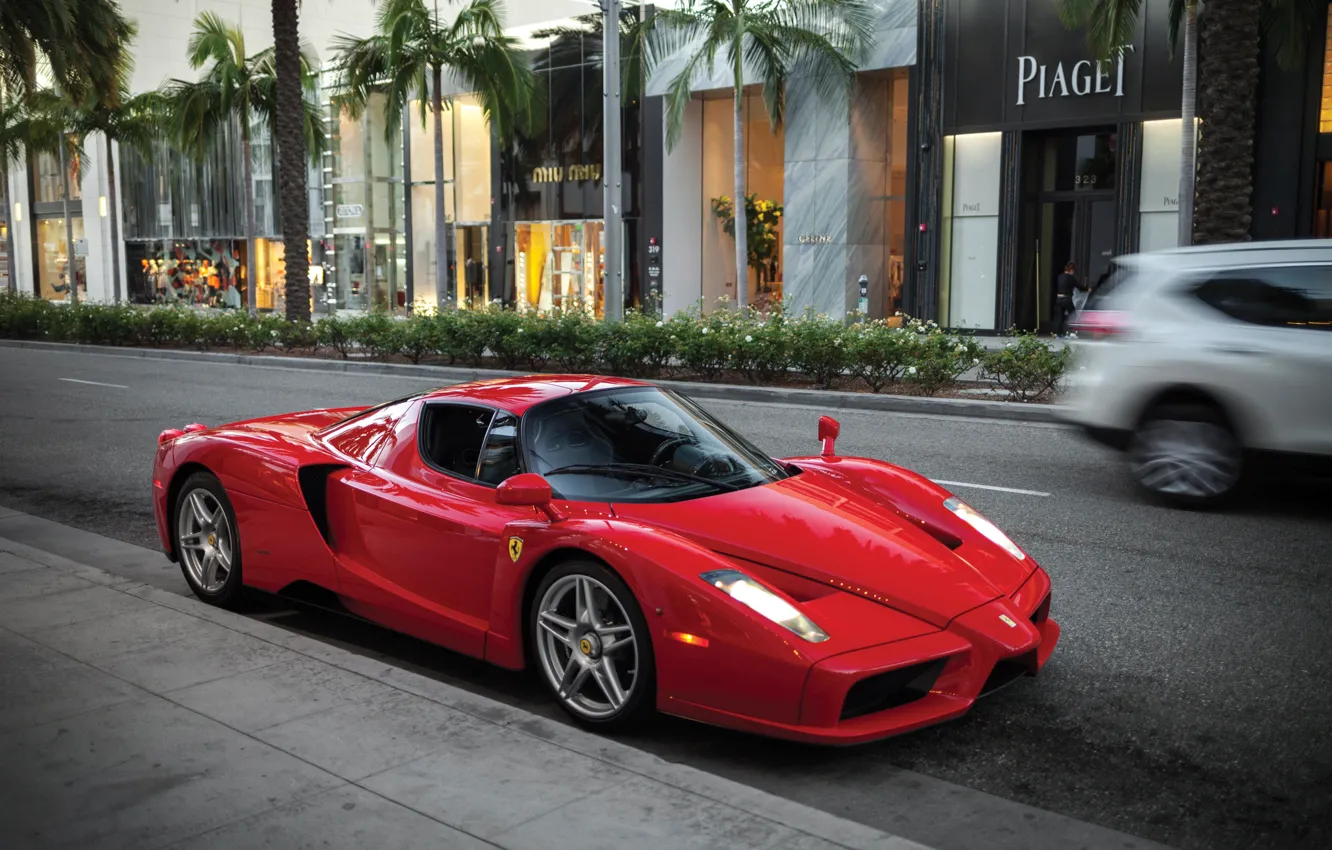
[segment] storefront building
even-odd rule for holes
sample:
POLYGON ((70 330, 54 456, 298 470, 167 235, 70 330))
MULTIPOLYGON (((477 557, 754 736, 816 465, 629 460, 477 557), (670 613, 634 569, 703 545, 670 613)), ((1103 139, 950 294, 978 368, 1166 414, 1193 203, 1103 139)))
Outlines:
MULTIPOLYGON (((745 191, 755 197, 753 212, 780 213, 775 224, 749 233, 748 303, 762 306, 780 298, 787 309, 798 313, 807 309, 840 318, 861 310, 874 317, 892 316, 903 307, 907 292, 908 204, 913 174, 911 70, 916 60, 918 0, 877 0, 872 48, 856 74, 850 98, 840 102, 823 98, 796 77, 787 85, 785 125, 772 131, 759 86, 748 86, 743 100, 745 191), (859 279, 868 279, 863 299, 859 279)), ((733 240, 724 230, 735 201, 733 75, 720 58, 712 73, 695 80, 695 98, 686 111, 678 145, 666 150, 658 131, 643 130, 649 173, 660 165, 662 191, 659 206, 650 202, 644 214, 648 241, 660 249, 660 264, 649 268, 660 273, 666 313, 699 305, 708 310, 724 299, 738 299, 733 240)), ((644 111, 651 121, 660 122, 663 95, 690 56, 684 51, 667 59, 649 82, 644 111)))
POLYGON ((922 4, 920 62, 917 71, 919 165, 912 253, 914 272, 908 308, 949 327, 994 332, 1014 327, 1045 332, 1053 328, 1055 281, 1067 262, 1074 262, 1079 278, 1096 283, 1117 255, 1178 245, 1181 64, 1168 45, 1168 0, 1145 0, 1134 37, 1117 60, 1099 61, 1088 50, 1084 32, 1067 30, 1050 0, 927 0, 922 4))

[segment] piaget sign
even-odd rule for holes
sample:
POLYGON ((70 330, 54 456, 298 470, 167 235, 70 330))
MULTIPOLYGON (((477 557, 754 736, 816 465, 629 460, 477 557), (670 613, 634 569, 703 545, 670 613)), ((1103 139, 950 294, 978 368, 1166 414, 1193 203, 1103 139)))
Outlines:
POLYGON ((1126 45, 1116 60, 1081 60, 1068 67, 1061 61, 1052 66, 1040 63, 1035 56, 1020 56, 1018 66, 1017 105, 1022 106, 1034 94, 1037 99, 1060 97, 1079 97, 1102 95, 1124 96, 1124 53, 1133 51, 1133 45, 1126 45))
POLYGON ((601 164, 590 164, 588 165, 575 165, 567 167, 557 166, 534 168, 532 175, 532 182, 540 184, 545 183, 596 181, 600 179, 601 171, 601 164))

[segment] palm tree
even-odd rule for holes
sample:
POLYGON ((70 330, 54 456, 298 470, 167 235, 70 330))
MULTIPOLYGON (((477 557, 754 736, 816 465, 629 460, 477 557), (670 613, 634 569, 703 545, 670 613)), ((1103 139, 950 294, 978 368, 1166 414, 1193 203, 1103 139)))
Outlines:
POLYGON ((156 141, 164 137, 167 131, 167 102, 160 92, 148 92, 132 97, 125 83, 129 68, 127 61, 121 69, 121 83, 114 98, 103 96, 87 100, 83 105, 69 104, 68 125, 75 138, 85 139, 94 133, 101 133, 105 144, 112 261, 112 293, 114 302, 121 298, 121 282, 120 239, 118 213, 119 201, 114 154, 115 145, 132 148, 145 155, 150 154, 156 141))
MULTIPOLYGON (((221 135, 220 126, 234 119, 240 126, 242 145, 242 176, 245 201, 248 276, 246 305, 252 314, 257 310, 257 288, 253 273, 255 266, 255 211, 251 143, 252 121, 268 127, 275 126, 278 109, 276 60, 273 48, 248 55, 242 31, 209 11, 197 16, 187 47, 189 63, 195 70, 208 66, 200 82, 169 81, 166 93, 172 115, 172 133, 186 150, 200 157, 221 135)), ((321 155, 324 143, 322 114, 311 98, 303 98, 300 115, 306 150, 312 158, 321 155)), ((301 52, 300 65, 305 89, 314 92, 316 61, 307 45, 301 52)))
POLYGON ((452 226, 445 217, 443 112, 447 105, 442 92, 446 71, 468 90, 477 93, 486 118, 502 140, 510 140, 517 128, 528 126, 534 97, 534 79, 516 40, 504 34, 504 5, 502 0, 472 0, 447 24, 437 8, 428 9, 424 0, 385 0, 378 10, 374 33, 366 39, 340 35, 335 41, 336 65, 339 71, 337 102, 355 119, 361 117, 373 93, 383 90, 386 101, 386 139, 393 145, 401 128, 401 117, 411 97, 418 97, 423 127, 430 112, 434 114, 435 257, 437 280, 446 282, 447 304, 455 304, 456 282, 447 264, 446 251, 452 226))
POLYGON ((274 127, 279 154, 278 177, 281 206, 281 222, 285 256, 286 280, 285 292, 286 318, 290 321, 308 321, 310 316, 309 257, 306 246, 309 238, 309 210, 307 188, 306 150, 301 117, 304 98, 300 40, 298 28, 300 0, 272 0, 272 11, 277 79, 277 108, 274 127))
POLYGON ((41 88, 39 71, 43 68, 49 71, 51 82, 77 102, 90 94, 104 95, 114 93, 115 67, 134 35, 134 26, 121 16, 116 0, 6 0, 4 11, 0 16, 0 80, 9 98, 24 99, 41 88))
MULTIPOLYGON (((1268 33, 1276 42, 1280 64, 1288 70, 1300 67, 1316 7, 1308 0, 1208 0, 1201 18, 1202 0, 1169 0, 1170 44, 1173 52, 1183 26, 1183 66, 1179 245, 1248 240, 1251 220, 1253 149, 1263 16, 1268 17, 1268 33), (1194 133, 1199 77, 1207 110, 1205 132, 1194 133)), ((1114 58, 1133 40, 1143 0, 1060 0, 1060 15, 1068 28, 1085 28, 1089 45, 1100 59, 1114 58)))
POLYGON ((659 8, 641 24, 646 74, 650 75, 668 58, 688 54, 683 68, 670 82, 666 98, 667 146, 672 149, 679 139, 695 79, 704 71, 711 71, 720 52, 733 76, 734 102, 734 148, 736 273, 738 304, 742 308, 748 300, 748 251, 745 215, 744 92, 748 73, 761 88, 772 131, 783 125, 787 82, 794 77, 808 82, 818 99, 844 103, 849 94, 854 74, 872 39, 873 10, 864 0, 686 0, 679 9, 659 8))

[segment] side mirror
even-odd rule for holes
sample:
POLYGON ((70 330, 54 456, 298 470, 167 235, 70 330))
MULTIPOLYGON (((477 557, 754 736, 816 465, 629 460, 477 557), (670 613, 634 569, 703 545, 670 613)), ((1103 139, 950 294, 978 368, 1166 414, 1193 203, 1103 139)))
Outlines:
POLYGON ((552 504, 552 492, 549 483, 540 475, 533 473, 523 473, 508 478, 498 486, 496 500, 499 505, 519 507, 533 507, 544 512, 552 522, 559 522, 563 517, 552 504))
POLYGON ((831 457, 835 455, 835 442, 840 432, 840 424, 836 419, 825 415, 820 418, 818 426, 818 438, 822 443, 822 456, 831 457))

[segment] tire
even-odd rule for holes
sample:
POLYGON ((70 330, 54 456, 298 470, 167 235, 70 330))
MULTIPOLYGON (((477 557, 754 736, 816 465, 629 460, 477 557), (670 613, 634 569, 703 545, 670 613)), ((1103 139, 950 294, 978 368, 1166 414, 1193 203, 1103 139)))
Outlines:
POLYGON ((240 605, 243 590, 241 552, 235 512, 220 481, 209 472, 195 472, 182 484, 172 509, 174 544, 183 574, 193 593, 204 602, 232 610, 240 605))
POLYGON ((1246 472, 1243 446, 1225 416, 1216 407, 1204 404, 1169 404, 1153 409, 1146 415, 1133 436, 1128 451, 1129 472, 1138 488, 1150 499, 1170 506, 1194 509, 1212 509, 1229 503, 1240 491, 1246 472))
POLYGON ((541 580, 528 613, 528 635, 538 674, 558 704, 580 725, 599 732, 623 731, 637 726, 655 707, 655 661, 646 619, 631 591, 617 575, 598 562, 580 559, 559 564, 541 580), (593 627, 582 599, 589 589, 598 625, 593 627), (618 684, 619 694, 611 693, 618 684))

